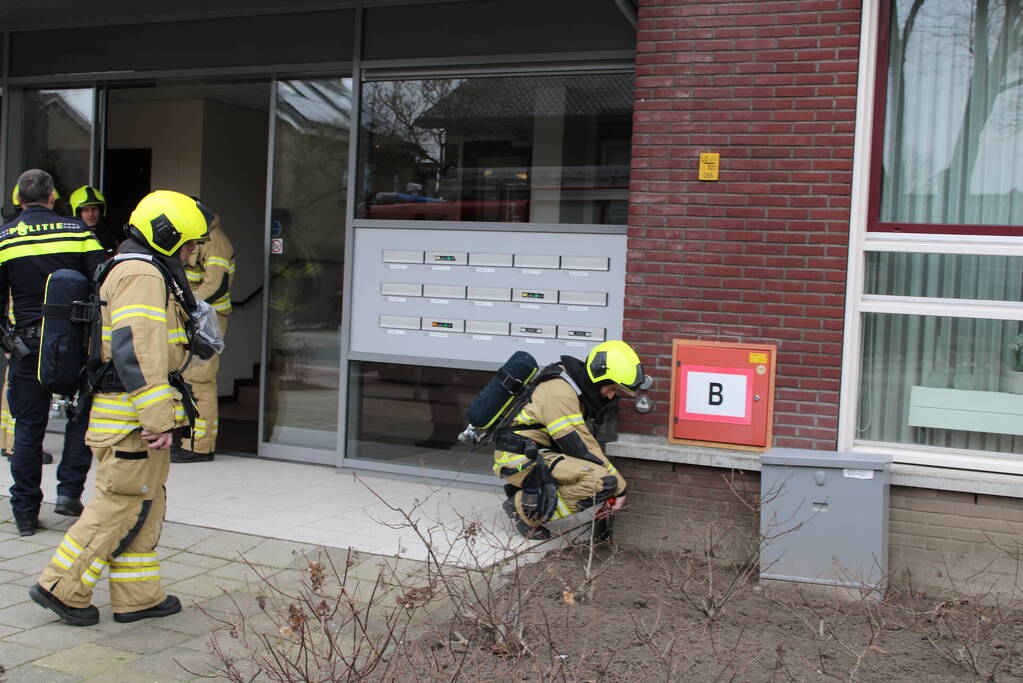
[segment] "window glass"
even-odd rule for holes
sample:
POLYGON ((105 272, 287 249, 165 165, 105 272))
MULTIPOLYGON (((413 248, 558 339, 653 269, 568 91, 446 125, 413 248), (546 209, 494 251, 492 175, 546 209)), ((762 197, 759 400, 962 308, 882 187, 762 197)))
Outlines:
POLYGON ((589 224, 626 224, 627 217, 633 78, 630 74, 569 75, 373 82, 363 85, 360 194, 357 215, 362 218, 397 220, 488 221, 589 224))
POLYGON ((891 9, 880 220, 887 223, 1023 226, 1023 33, 1018 0, 988 0, 976 3, 957 0, 893 0, 891 9))
POLYGON ((457 436, 465 428, 464 413, 470 402, 492 376, 493 372, 371 362, 351 362, 349 380, 348 446, 345 457, 405 465, 478 473, 491 473, 492 450, 485 449, 474 453, 465 445, 458 443, 457 436))
POLYGON ((866 256, 865 294, 882 295, 1023 302, 1023 256, 869 252, 866 256))
POLYGON ((856 432, 859 440, 945 447, 1006 453, 1023 453, 1023 361, 1023 323, 1018 321, 870 313, 864 315, 862 369, 856 432))
MULTIPOLYGON (((82 89, 40 90, 26 92, 25 99, 25 121, 26 131, 23 169, 39 168, 51 174, 60 197, 55 208, 59 213, 70 214, 66 201, 71 192, 78 187, 90 182, 91 148, 94 120, 94 91, 91 87, 82 89)), ((7 198, 10 192, 9 187, 6 191, 7 198)))
POLYGON ((342 282, 351 91, 352 79, 281 80, 277 87, 276 134, 273 175, 273 197, 268 289, 265 406, 263 440, 271 443, 334 450, 337 446, 341 336, 342 282))

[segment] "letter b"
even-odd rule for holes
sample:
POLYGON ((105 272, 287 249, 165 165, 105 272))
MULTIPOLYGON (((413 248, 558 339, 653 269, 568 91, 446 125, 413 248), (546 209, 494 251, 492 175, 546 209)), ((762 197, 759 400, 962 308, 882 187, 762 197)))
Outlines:
POLYGON ((723 404, 723 385, 716 382, 709 382, 709 393, 708 404, 712 406, 717 406, 723 404))

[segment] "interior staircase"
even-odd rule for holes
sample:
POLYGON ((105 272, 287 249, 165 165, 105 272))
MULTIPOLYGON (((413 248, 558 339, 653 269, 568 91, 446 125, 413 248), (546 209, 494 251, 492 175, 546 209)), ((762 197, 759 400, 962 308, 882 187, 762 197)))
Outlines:
POLYGON ((260 363, 254 363, 251 377, 234 380, 231 394, 219 395, 219 430, 217 444, 217 452, 254 455, 257 451, 258 439, 259 402, 260 392, 259 382, 260 374, 260 363))

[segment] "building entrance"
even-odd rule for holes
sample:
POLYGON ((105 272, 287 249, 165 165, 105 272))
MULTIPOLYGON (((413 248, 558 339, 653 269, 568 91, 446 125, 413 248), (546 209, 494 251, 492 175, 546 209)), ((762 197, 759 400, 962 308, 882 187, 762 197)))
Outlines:
POLYGON ((218 452, 258 454, 259 384, 263 320, 266 169, 271 85, 267 82, 253 83, 166 85, 138 88, 110 88, 106 93, 106 125, 101 166, 102 187, 108 201, 107 223, 119 233, 137 202, 151 190, 170 189, 198 197, 219 216, 221 227, 234 246, 236 266, 232 287, 227 342, 217 377, 219 412, 216 447, 218 452))

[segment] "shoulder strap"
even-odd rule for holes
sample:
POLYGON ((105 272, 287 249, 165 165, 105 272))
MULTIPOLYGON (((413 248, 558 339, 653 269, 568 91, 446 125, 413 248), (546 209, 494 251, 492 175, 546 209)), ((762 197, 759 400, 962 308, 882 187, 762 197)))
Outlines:
POLYGON ((145 261, 151 264, 160 272, 164 279, 166 288, 169 293, 174 293, 173 279, 170 273, 162 263, 148 254, 130 253, 115 254, 114 257, 103 262, 99 267, 94 277, 95 287, 98 295, 99 288, 108 276, 113 267, 121 263, 128 261, 145 261))
POLYGON ((510 405, 507 411, 500 420, 489 432, 490 436, 473 446, 472 451, 488 444, 498 435, 505 432, 526 431, 532 429, 543 429, 545 425, 537 423, 509 426, 512 421, 524 407, 528 405, 536 388, 542 383, 561 376, 562 366, 558 363, 552 363, 541 369, 533 379, 528 383, 523 391, 510 405))

